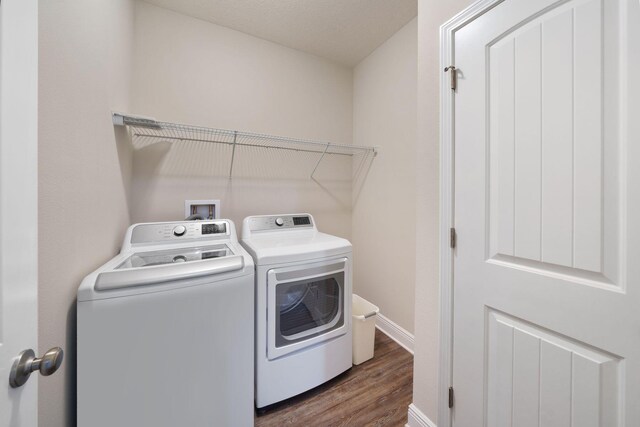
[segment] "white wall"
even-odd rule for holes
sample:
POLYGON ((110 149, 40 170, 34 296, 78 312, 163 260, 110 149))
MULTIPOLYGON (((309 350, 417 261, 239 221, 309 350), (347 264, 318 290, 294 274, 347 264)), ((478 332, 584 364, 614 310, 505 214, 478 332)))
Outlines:
POLYGON ((39 2, 39 212, 39 354, 54 346, 62 346, 65 352, 65 360, 61 369, 55 375, 39 380, 39 418, 41 427, 75 426, 75 303, 76 291, 83 277, 116 253, 129 220, 127 201, 131 156, 126 144, 116 144, 110 114, 112 108, 128 110, 129 82, 133 41, 133 3, 129 0, 44 0, 39 2))
POLYGON ((422 412, 435 422, 437 415, 438 396, 437 392, 438 382, 439 328, 439 253, 438 248, 439 232, 439 80, 442 74, 439 63, 439 27, 450 18, 470 4, 472 0, 451 0, 446 2, 435 0, 418 0, 418 142, 416 154, 417 168, 417 198, 416 249, 415 338, 413 403, 422 412))
MULTIPOLYGON (((131 112, 154 117, 159 120, 341 143, 352 143, 352 70, 335 63, 261 39, 139 1, 136 6, 134 67, 131 112)), ((141 150, 135 153, 132 198, 132 218, 133 222, 182 219, 184 199, 222 199, 222 216, 233 219, 238 226, 246 215, 306 211, 313 213, 320 227, 324 231, 349 238, 351 226, 350 183, 325 181, 322 186, 308 179, 309 168, 295 171, 297 179, 277 179, 275 170, 263 170, 264 176, 255 175, 250 179, 215 177, 216 168, 226 173, 228 165, 216 158, 216 149, 202 144, 175 145, 171 147, 167 144, 141 150), (194 163, 194 152, 200 161, 194 163)), ((259 168, 268 156, 253 154, 245 156, 253 165, 245 163, 245 168, 259 168)), ((291 158, 280 166, 294 166, 299 159, 291 158)), ((277 169, 278 161, 271 159, 270 165, 277 169)), ((243 164, 236 164, 234 170, 239 171, 243 164)))
POLYGON ((379 146, 380 151, 354 204, 352 233, 354 250, 354 292, 379 306, 382 314, 408 331, 413 332, 414 322, 416 215, 416 172, 415 153, 416 149, 417 57, 417 19, 413 19, 359 64, 354 71, 354 144, 379 146))

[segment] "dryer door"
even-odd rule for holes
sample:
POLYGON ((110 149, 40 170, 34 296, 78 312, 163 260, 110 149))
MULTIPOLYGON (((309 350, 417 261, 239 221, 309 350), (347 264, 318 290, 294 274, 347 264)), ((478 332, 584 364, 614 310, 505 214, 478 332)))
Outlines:
POLYGON ((349 325, 348 310, 345 311, 346 289, 350 289, 345 282, 349 277, 349 261, 346 257, 317 263, 285 268, 273 269, 268 272, 268 290, 267 294, 268 308, 268 358, 273 359, 346 333, 349 325))

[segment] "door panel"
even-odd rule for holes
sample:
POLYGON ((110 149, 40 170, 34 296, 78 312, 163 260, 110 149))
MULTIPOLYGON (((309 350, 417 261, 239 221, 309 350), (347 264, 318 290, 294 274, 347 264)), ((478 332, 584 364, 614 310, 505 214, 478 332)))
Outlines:
POLYGON ((0 397, 0 426, 23 427, 35 427, 38 423, 37 407, 38 373, 32 374, 24 385, 12 389, 9 384, 10 371, 16 357, 24 350, 31 349, 38 353, 37 338, 37 137, 38 40, 37 0, 4 1, 0 2, 0 383, 2 387, 0 397))
POLYGON ((536 25, 517 35, 514 40, 514 87, 511 94, 514 98, 515 109, 514 136, 516 144, 514 154, 515 204, 514 255, 518 258, 540 260, 541 210, 541 157, 540 142, 541 120, 541 92, 540 27, 536 25))
POLYGON ((454 222, 459 240, 454 253, 453 384, 456 396, 452 419, 455 426, 640 426, 640 390, 640 345, 640 269, 637 261, 640 251, 640 173, 634 165, 640 164, 639 83, 632 77, 640 74, 640 52, 635 41, 640 40, 640 3, 636 0, 505 0, 454 33, 454 63, 459 71, 454 110, 455 171, 454 222))
POLYGON ((542 124, 541 147, 543 169, 541 188, 542 195, 541 204, 541 262, 571 267, 573 263, 573 207, 574 203, 573 152, 574 148, 573 137, 573 85, 569 84, 573 78, 573 10, 569 9, 545 22, 542 33, 541 81, 543 81, 541 97, 542 124))
MULTIPOLYGON (((574 127, 575 131, 574 144, 574 252, 573 267, 602 273, 602 225, 603 197, 602 192, 603 182, 602 158, 604 149, 602 132, 603 124, 602 109, 603 75, 602 77, 603 59, 601 54, 604 48, 601 25, 604 18, 601 0, 591 0, 577 5, 574 10, 575 21, 574 56, 575 65, 573 82, 575 90, 574 97, 574 127)), ((606 75, 613 78, 617 71, 606 75)), ((608 5, 616 3, 609 0, 608 5)), ((607 24, 616 25, 615 21, 607 24)))
POLYGON ((488 388, 487 409, 489 426, 570 426, 572 419, 575 426, 615 426, 620 395, 619 378, 621 371, 621 358, 515 318, 490 309, 487 313, 488 335, 488 388), (607 422, 598 425, 599 420, 607 422))
MULTIPOLYGON (((607 284, 616 284, 619 268, 616 248, 619 242, 617 188, 619 164, 613 163, 605 169, 603 156, 616 156, 619 143, 605 147, 603 135, 603 59, 604 41, 601 23, 605 18, 601 0, 573 1, 546 12, 522 26, 516 25, 488 45, 488 71, 489 135, 491 204, 489 208, 491 241, 490 256, 508 256, 513 263, 542 263, 538 267, 544 269, 551 265, 582 271, 579 275, 589 277, 607 284), (605 255, 603 225, 605 217, 603 190, 606 184, 613 198, 606 215, 612 225, 606 230, 612 251, 605 255), (603 260, 605 256, 610 263, 605 272, 603 260)), ((615 105, 618 88, 606 94, 615 105)), ((616 82, 620 71, 616 68, 609 73, 616 82)), ((611 4, 611 13, 618 9, 616 4, 611 4)), ((610 25, 617 25, 612 16, 610 25)))

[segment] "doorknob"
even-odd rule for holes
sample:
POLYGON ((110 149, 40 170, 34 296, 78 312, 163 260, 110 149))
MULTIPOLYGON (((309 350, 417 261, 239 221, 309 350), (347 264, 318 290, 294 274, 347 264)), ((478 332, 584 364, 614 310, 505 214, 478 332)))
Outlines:
POLYGON ((9 381, 11 387, 16 388, 25 384, 32 372, 38 370, 42 376, 48 376, 56 372, 62 363, 64 355, 62 348, 58 347, 54 347, 49 350, 40 358, 36 358, 34 351, 30 349, 22 351, 14 361, 11 369, 9 381))

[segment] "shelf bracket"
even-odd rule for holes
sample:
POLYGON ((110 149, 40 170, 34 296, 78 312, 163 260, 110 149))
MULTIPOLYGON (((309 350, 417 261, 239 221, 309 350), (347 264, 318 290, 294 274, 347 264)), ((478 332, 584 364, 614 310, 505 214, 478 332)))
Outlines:
POLYGON ((322 154, 318 160, 312 172, 311 171, 310 179, 314 179, 314 175, 319 165, 323 159, 330 145, 328 142, 322 154))
POLYGON ((234 163, 236 146, 237 138, 237 131, 234 131, 233 141, 232 154, 230 168, 229 173, 229 177, 231 180, 232 176, 233 168, 234 163))

